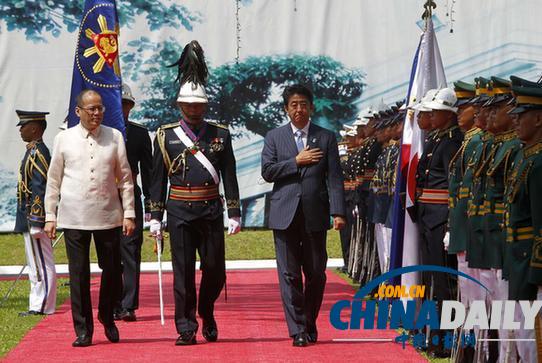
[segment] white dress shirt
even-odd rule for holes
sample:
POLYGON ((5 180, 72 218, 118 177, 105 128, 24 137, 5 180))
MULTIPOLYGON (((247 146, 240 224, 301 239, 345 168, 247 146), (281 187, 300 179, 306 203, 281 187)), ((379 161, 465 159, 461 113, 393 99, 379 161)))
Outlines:
POLYGON ((310 120, 302 129, 299 129, 291 122, 290 123, 294 137, 294 141, 296 138, 296 132, 299 130, 301 130, 303 133, 302 139, 304 147, 306 147, 308 138, 308 133, 310 124, 310 120))
POLYGON ((127 157, 124 139, 121 133, 117 130, 103 125, 91 132, 80 124, 59 133, 55 138, 51 161, 48 172, 45 200, 46 222, 56 221, 59 228, 87 230, 103 230, 121 226, 124 218, 135 218, 134 201, 134 190, 131 171, 127 157))

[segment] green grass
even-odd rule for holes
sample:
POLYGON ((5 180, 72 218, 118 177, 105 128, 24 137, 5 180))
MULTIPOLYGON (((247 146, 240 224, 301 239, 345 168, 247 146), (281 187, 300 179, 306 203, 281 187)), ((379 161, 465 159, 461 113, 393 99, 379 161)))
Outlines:
MULTIPOLYGON (((28 298, 30 286, 28 280, 19 280, 15 286, 9 298, 0 309, 0 358, 4 357, 23 337, 28 331, 44 318, 43 316, 38 316, 18 317, 18 313, 24 311, 28 310, 28 298)), ((57 307, 64 303, 69 296, 69 287, 63 285, 68 280, 64 278, 59 278, 57 290, 57 307)), ((0 298, 3 298, 15 280, 7 281, 0 281, 0 298)))
MULTIPOLYGON (((226 260, 235 260, 270 259, 275 259, 274 246, 272 232, 268 230, 247 230, 233 236, 226 236, 226 260)), ((0 256, 0 265, 21 265, 25 263, 24 244, 22 234, 0 234, 0 244, 2 247, 2 252, 0 256)), ((328 233, 327 249, 329 258, 341 258, 341 253, 339 233, 331 229, 328 233)), ((144 231, 144 240, 142 251, 142 262, 156 261, 156 254, 153 252, 154 242, 148 231, 144 231)), ((67 257, 63 238, 62 237, 54 249, 55 263, 59 264, 63 264, 67 263, 67 257)), ((169 245, 169 239, 166 234, 163 260, 170 261, 171 257, 169 245)), ((91 262, 97 261, 94 245, 91 243, 91 262)))

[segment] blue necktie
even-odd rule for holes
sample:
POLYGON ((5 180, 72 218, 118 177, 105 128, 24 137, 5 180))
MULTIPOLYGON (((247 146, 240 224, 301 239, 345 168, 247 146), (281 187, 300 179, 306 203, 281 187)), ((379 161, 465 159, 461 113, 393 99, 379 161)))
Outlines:
POLYGON ((296 144, 298 152, 301 152, 304 148, 303 140, 302 138, 304 133, 302 130, 298 130, 295 132, 296 140, 296 144))

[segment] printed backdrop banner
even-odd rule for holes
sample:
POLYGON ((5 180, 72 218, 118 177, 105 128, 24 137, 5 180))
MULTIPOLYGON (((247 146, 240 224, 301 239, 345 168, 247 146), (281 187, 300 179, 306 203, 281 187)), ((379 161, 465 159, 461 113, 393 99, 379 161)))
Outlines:
MULTIPOLYGON (((313 122, 335 131, 354 120, 358 111, 370 105, 390 104, 406 97, 412 61, 423 26, 422 16, 424 0, 394 0, 384 1, 362 0, 236 0, 224 1, 202 0, 153 0, 139 1, 117 0, 120 27, 118 52, 123 81, 129 84, 137 101, 130 119, 146 125, 152 133, 159 125, 176 121, 179 116, 174 103, 178 85, 174 83, 176 70, 165 66, 176 62, 186 42, 197 39, 204 48, 210 71, 208 119, 228 124, 235 138, 234 145, 245 226, 266 226, 267 193, 273 188, 260 177, 260 155, 266 131, 287 122, 280 96, 285 85, 294 82, 307 83, 316 94, 313 122)), ((3 0, 0 4, 0 157, 0 231, 12 231, 15 217, 17 170, 25 149, 18 132, 15 109, 50 111, 44 139, 50 148, 59 127, 68 114, 73 63, 84 2, 57 0, 40 1, 20 0, 3 0)), ((438 0, 433 19, 448 83, 460 79, 471 82, 477 76, 508 76, 512 74, 538 81, 542 73, 542 35, 536 14, 542 13, 542 3, 538 0, 450 1, 438 0)))

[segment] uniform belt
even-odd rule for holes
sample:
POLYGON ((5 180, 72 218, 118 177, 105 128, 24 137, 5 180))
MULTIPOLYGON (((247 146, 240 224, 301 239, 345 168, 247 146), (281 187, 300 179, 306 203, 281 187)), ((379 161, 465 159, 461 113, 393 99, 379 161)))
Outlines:
POLYGON ((460 199, 464 199, 469 197, 470 192, 470 188, 466 187, 461 187, 459 191, 459 194, 458 198, 460 199))
POLYGON ((484 214, 491 214, 489 213, 498 214, 504 214, 505 210, 505 208, 504 203, 494 203, 493 207, 492 205, 493 204, 489 201, 484 201, 483 209, 482 210, 484 214))
POLYGON ((213 185, 209 186, 192 186, 188 187, 180 186, 171 186, 170 188, 169 199, 175 200, 186 201, 204 201, 213 200, 219 198, 219 189, 218 185, 213 185))
POLYGON ((526 226, 528 227, 513 228, 509 227, 506 229, 507 238, 507 242, 511 242, 518 241, 533 239, 534 237, 534 228, 530 226, 526 226))
POLYGON ((433 189, 421 188, 421 194, 418 199, 419 203, 432 204, 437 204, 448 205, 449 194, 447 189, 433 189))
POLYGON ((354 181, 345 181, 344 184, 344 189, 347 190, 355 190, 356 188, 357 183, 354 181))

